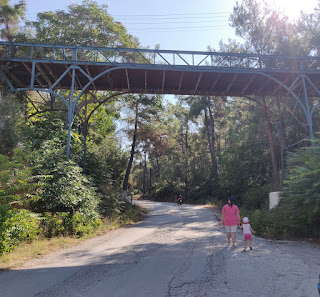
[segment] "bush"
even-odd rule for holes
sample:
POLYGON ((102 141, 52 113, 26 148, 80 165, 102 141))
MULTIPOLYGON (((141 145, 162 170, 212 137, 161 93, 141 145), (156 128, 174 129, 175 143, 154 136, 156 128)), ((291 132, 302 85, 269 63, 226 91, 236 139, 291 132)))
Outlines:
POLYGON ((111 218, 116 215, 118 215, 124 210, 126 206, 125 201, 115 197, 113 197, 109 195, 105 195, 101 198, 99 206, 99 213, 104 216, 110 218, 111 218))
POLYGON ((46 213, 42 221, 41 225, 45 236, 50 238, 56 236, 75 236, 80 237, 91 233, 97 228, 101 226, 101 220, 96 216, 89 216, 82 213, 75 213, 73 214, 64 212, 60 212, 54 214, 46 213))
POLYGON ((33 206, 37 207, 40 212, 46 212, 50 211, 51 213, 62 212, 68 212, 73 213, 77 212, 84 213, 88 215, 97 215, 97 207, 99 202, 99 198, 95 191, 95 189, 90 181, 86 177, 82 175, 80 167, 70 161, 61 161, 51 169, 48 173, 52 175, 51 179, 47 180, 41 199, 33 206))
POLYGON ((282 212, 284 216, 291 233, 296 236, 303 237, 320 237, 320 152, 320 140, 314 140, 314 146, 308 147, 304 147, 289 155, 288 163, 289 165, 289 173, 287 178, 285 181, 285 187, 283 193, 283 198, 277 210, 282 212))
POLYGON ((162 184, 158 184, 156 187, 156 190, 152 192, 150 199, 157 201, 167 201, 171 202, 175 201, 175 200, 177 193, 177 192, 181 192, 183 191, 178 191, 176 187, 171 183, 163 182, 162 184))
POLYGON ((284 221, 281 217, 281 215, 278 211, 260 210, 256 209, 256 210, 249 212, 241 211, 246 214, 242 216, 248 216, 252 227, 257 233, 257 235, 267 238, 278 239, 284 239, 286 236, 288 231, 284 221))
POLYGON ((33 216, 29 211, 25 210, 21 210, 13 209, 7 205, 0 205, 0 254, 10 252, 22 242, 25 241, 31 241, 37 238, 40 231, 39 226, 39 220, 33 216))
POLYGON ((267 184, 266 186, 250 188, 243 196, 242 199, 242 206, 246 209, 250 210, 261 209, 266 208, 268 205, 268 197, 270 190, 270 188, 267 184))

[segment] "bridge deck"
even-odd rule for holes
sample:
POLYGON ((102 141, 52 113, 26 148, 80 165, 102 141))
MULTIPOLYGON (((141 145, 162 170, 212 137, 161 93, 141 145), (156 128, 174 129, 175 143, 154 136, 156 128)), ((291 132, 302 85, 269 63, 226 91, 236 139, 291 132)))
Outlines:
POLYGON ((296 80, 298 76, 302 74, 308 77, 314 86, 308 84, 308 97, 319 96, 318 90, 320 85, 320 59, 316 57, 289 57, 203 52, 169 51, 153 50, 119 49, 26 44, 15 44, 0 42, 1 62, 4 68, 3 75, 11 82, 13 89, 47 89, 53 86, 57 89, 70 89, 72 81, 71 68, 75 68, 76 79, 75 81, 76 89, 81 90, 86 87, 92 90, 128 91, 134 93, 147 93, 193 95, 222 96, 236 96, 259 95, 273 96, 278 95, 288 95, 288 91, 279 82, 290 88, 296 95, 300 95, 302 90, 301 81, 296 80))

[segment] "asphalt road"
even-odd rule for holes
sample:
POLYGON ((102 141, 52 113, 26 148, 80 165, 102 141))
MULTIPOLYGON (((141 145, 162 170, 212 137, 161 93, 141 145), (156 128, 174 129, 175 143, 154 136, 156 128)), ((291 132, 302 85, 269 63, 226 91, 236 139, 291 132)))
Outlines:
POLYGON ((268 241, 257 237, 253 239, 253 251, 243 253, 243 242, 240 230, 238 230, 236 248, 227 247, 224 229, 218 222, 210 210, 201 206, 179 205, 171 203, 159 203, 139 201, 150 210, 148 217, 137 225, 113 231, 103 236, 90 240, 83 245, 56 253, 30 262, 20 269, 0 273, 0 297, 52 296, 56 297, 79 296, 94 297, 98 296, 123 297, 221 296, 232 297, 244 296, 265 297, 320 297, 317 290, 318 276, 320 272, 320 248, 307 243, 268 241))

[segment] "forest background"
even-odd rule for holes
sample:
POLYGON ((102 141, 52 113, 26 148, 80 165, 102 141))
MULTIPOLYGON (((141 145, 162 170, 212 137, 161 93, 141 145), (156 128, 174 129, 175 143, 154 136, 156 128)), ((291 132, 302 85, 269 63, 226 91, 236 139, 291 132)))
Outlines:
MULTIPOLYGON (((230 195, 234 196, 242 214, 249 217, 259 235, 271 238, 320 238, 320 143, 318 139, 320 128, 320 114, 318 109, 313 116, 315 139, 310 140, 306 131, 305 116, 298 103, 292 97, 213 97, 179 96, 170 104, 161 95, 125 94, 114 92, 87 92, 79 101, 73 123, 70 158, 66 158, 67 120, 67 108, 60 99, 51 94, 36 92, 7 93, 5 83, 1 80, 0 116, 0 253, 10 252, 22 242, 61 236, 84 236, 95 232, 111 219, 123 222, 139 219, 139 210, 130 204, 128 197, 135 195, 158 201, 175 201, 176 193, 181 193, 187 203, 210 203, 221 207, 230 195), (281 205, 270 212, 268 208, 268 194, 273 191, 282 191, 281 205), (129 151, 121 141, 116 125, 119 121, 130 145, 129 151), (284 167, 280 158, 283 147, 285 160, 284 167)), ((65 10, 38 13, 36 21, 25 20, 26 2, 11 4, 9 0, 0 0, 0 31, 1 41, 134 48, 143 48, 137 37, 129 34, 123 24, 109 15, 107 6, 90 1, 71 5, 65 10)), ((208 47, 208 51, 296 56, 318 56, 320 48, 320 2, 312 13, 303 13, 294 21, 272 7, 266 1, 244 0, 236 4, 230 16, 230 25, 243 42, 231 39, 226 43, 220 42, 219 48, 208 47)), ((311 106, 317 105, 319 98, 309 98, 311 106)), ((68 91, 60 91, 67 97, 68 91)))

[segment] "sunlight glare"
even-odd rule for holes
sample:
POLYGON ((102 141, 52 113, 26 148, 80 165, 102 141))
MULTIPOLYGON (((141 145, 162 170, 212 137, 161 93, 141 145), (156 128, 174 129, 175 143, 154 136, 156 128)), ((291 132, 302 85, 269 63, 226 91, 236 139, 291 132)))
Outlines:
POLYGON ((299 18, 300 14, 300 11, 303 11, 307 13, 312 13, 317 6, 318 2, 318 0, 266 0, 275 7, 278 7, 284 14, 288 16, 291 20, 299 18))

